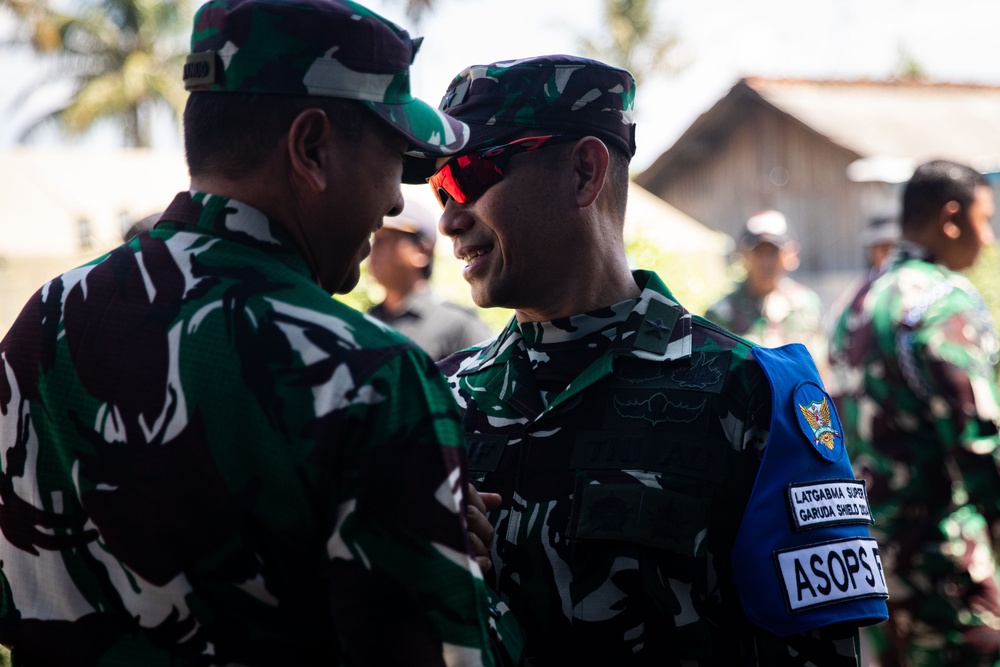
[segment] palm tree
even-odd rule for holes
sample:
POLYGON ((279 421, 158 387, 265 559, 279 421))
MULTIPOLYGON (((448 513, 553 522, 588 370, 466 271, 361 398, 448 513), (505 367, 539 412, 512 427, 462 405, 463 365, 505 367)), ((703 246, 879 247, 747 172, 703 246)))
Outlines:
POLYGON ((41 86, 33 85, 20 99, 28 98, 39 88, 67 81, 72 83, 72 93, 64 104, 35 121, 21 133, 19 140, 25 141, 41 127, 54 124, 68 136, 82 135, 100 121, 112 121, 120 127, 125 146, 149 147, 151 138, 151 119, 155 108, 165 106, 173 112, 175 121, 179 120, 186 98, 181 76, 183 61, 187 51, 185 39, 191 24, 191 0, 77 0, 66 13, 50 6, 49 0, 0 0, 0 7, 12 12, 19 25, 13 43, 30 46, 47 68, 41 86))
POLYGON ((676 35, 657 26, 653 13, 654 2, 646 0, 604 0, 604 13, 606 30, 597 40, 581 36, 580 43, 584 53, 592 57, 629 70, 638 84, 648 75, 676 73, 682 67, 673 60, 679 40, 676 35))

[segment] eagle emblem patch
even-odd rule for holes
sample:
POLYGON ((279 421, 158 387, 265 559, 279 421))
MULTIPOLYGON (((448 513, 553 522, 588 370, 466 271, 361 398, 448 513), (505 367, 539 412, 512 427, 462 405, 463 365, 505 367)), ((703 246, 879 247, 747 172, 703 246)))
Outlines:
POLYGON ((815 383, 805 382, 797 387, 794 394, 799 425, 816 452, 823 458, 831 462, 839 461, 845 451, 841 425, 833 402, 823 389, 815 383))

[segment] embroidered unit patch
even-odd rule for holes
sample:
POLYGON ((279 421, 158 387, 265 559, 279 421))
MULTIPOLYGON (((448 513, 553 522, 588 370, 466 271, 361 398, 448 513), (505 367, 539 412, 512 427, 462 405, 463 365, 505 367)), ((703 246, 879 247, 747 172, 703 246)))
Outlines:
POLYGON ((849 538, 832 542, 809 545, 799 548, 775 552, 774 559, 781 583, 788 612, 792 614, 813 608, 851 600, 870 598, 889 598, 877 544, 872 538, 849 538))
POLYGON ((843 433, 838 415, 831 399, 821 387, 813 382, 803 382, 794 390, 794 400, 797 407, 797 418, 802 431, 812 444, 816 452, 823 458, 831 462, 839 461, 845 451, 843 433))
POLYGON ((864 482, 859 480, 825 480, 820 482, 789 484, 787 497, 789 513, 795 531, 800 531, 829 526, 858 524, 869 525, 874 523, 867 498, 864 482))

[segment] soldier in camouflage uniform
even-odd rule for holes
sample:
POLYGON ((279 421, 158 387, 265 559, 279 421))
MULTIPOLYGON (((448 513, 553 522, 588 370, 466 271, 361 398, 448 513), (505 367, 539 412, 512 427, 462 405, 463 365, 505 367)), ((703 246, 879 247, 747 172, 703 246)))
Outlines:
POLYGON ((876 629, 874 640, 886 665, 994 665, 1000 658, 1000 616, 995 543, 1000 527, 1000 479, 997 468, 1000 405, 994 380, 998 349, 997 333, 979 293, 959 271, 972 265, 982 246, 993 240, 989 221, 994 209, 991 191, 983 177, 968 166, 936 160, 918 167, 903 194, 902 239, 889 257, 885 272, 870 279, 840 316, 831 343, 832 390, 839 399, 858 474, 866 479, 892 593, 889 622, 876 629))
MULTIPOLYGON (((788 515, 790 483, 773 483, 781 475, 808 485, 824 477, 860 493, 830 418, 807 433, 786 423, 771 440, 772 392, 751 344, 686 311, 654 273, 629 270, 622 239, 630 157, 634 154, 633 79, 627 71, 570 56, 548 56, 467 68, 452 81, 440 108, 471 127, 470 145, 454 159, 437 159, 430 182, 445 209, 439 227, 451 238, 478 306, 515 308, 515 316, 496 338, 440 361, 464 413, 471 473, 482 492, 500 492, 503 504, 489 515, 497 529, 492 582, 526 630, 525 654, 531 665, 857 665, 857 625, 884 619, 884 592, 864 517, 793 535, 788 515), (787 611, 774 560, 781 553, 821 555, 808 543, 838 544, 816 570, 849 558, 851 578, 840 572, 841 600, 832 599, 829 579, 810 592, 813 573, 803 571, 789 605, 808 599, 825 604, 823 620, 800 608, 787 611), (831 448, 812 444, 821 429, 831 448), (754 578, 764 583, 763 594, 753 596, 754 578), (766 515, 775 527, 754 523, 766 515), (781 445, 769 465, 766 453, 781 445), (772 481, 757 479, 766 467, 772 481), (799 469, 776 470, 793 461, 799 469)), ((804 377, 815 372, 802 346, 796 346, 799 364, 777 364, 804 377)), ((783 418, 794 419, 798 409, 791 400, 775 400, 783 418)), ((827 406, 816 380, 807 388, 816 406, 827 406)))
POLYGON ((406 32, 347 0, 211 0, 198 11, 184 77, 191 93, 183 122, 192 189, 177 195, 156 226, 106 255, 50 281, 33 296, 0 346, 0 642, 12 648, 14 665, 493 665, 491 626, 504 608, 487 606, 488 592, 466 541, 463 437, 453 399, 430 357, 384 326, 330 298, 354 286, 370 235, 386 215, 400 212, 403 150, 443 156, 463 146, 468 129, 410 96, 407 71, 418 46, 406 32))
POLYGON ((803 343, 809 350, 815 362, 825 371, 828 342, 822 326, 822 305, 817 293, 786 275, 798 265, 797 244, 789 235, 785 216, 777 211, 764 211, 749 218, 739 244, 739 252, 747 271, 746 278, 738 284, 732 292, 710 306, 705 315, 707 319, 755 343, 771 347, 793 342, 803 343))

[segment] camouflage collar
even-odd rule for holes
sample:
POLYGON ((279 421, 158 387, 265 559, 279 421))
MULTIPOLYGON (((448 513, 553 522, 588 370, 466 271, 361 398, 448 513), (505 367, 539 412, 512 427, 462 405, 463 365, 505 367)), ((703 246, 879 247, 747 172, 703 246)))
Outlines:
POLYGON ((280 223, 270 218, 254 207, 234 199, 196 191, 178 193, 157 222, 156 228, 170 228, 206 234, 253 247, 284 263, 297 272, 312 277, 312 273, 297 246, 280 223))
POLYGON ((922 245, 910 240, 900 240, 892 250, 889 260, 886 262, 886 266, 891 266, 905 261, 914 260, 930 262, 937 262, 932 250, 922 245))
MULTIPOLYGON (((642 292, 622 326, 618 337, 610 347, 606 355, 635 357, 653 361, 660 361, 690 357, 692 344, 690 313, 676 302, 669 290, 657 275, 652 271, 636 270, 633 275, 642 292)), ((487 346, 476 355, 469 358, 458 372, 459 376, 471 375, 495 366, 506 364, 519 350, 526 354, 526 346, 516 319, 512 318, 503 331, 487 346)))

